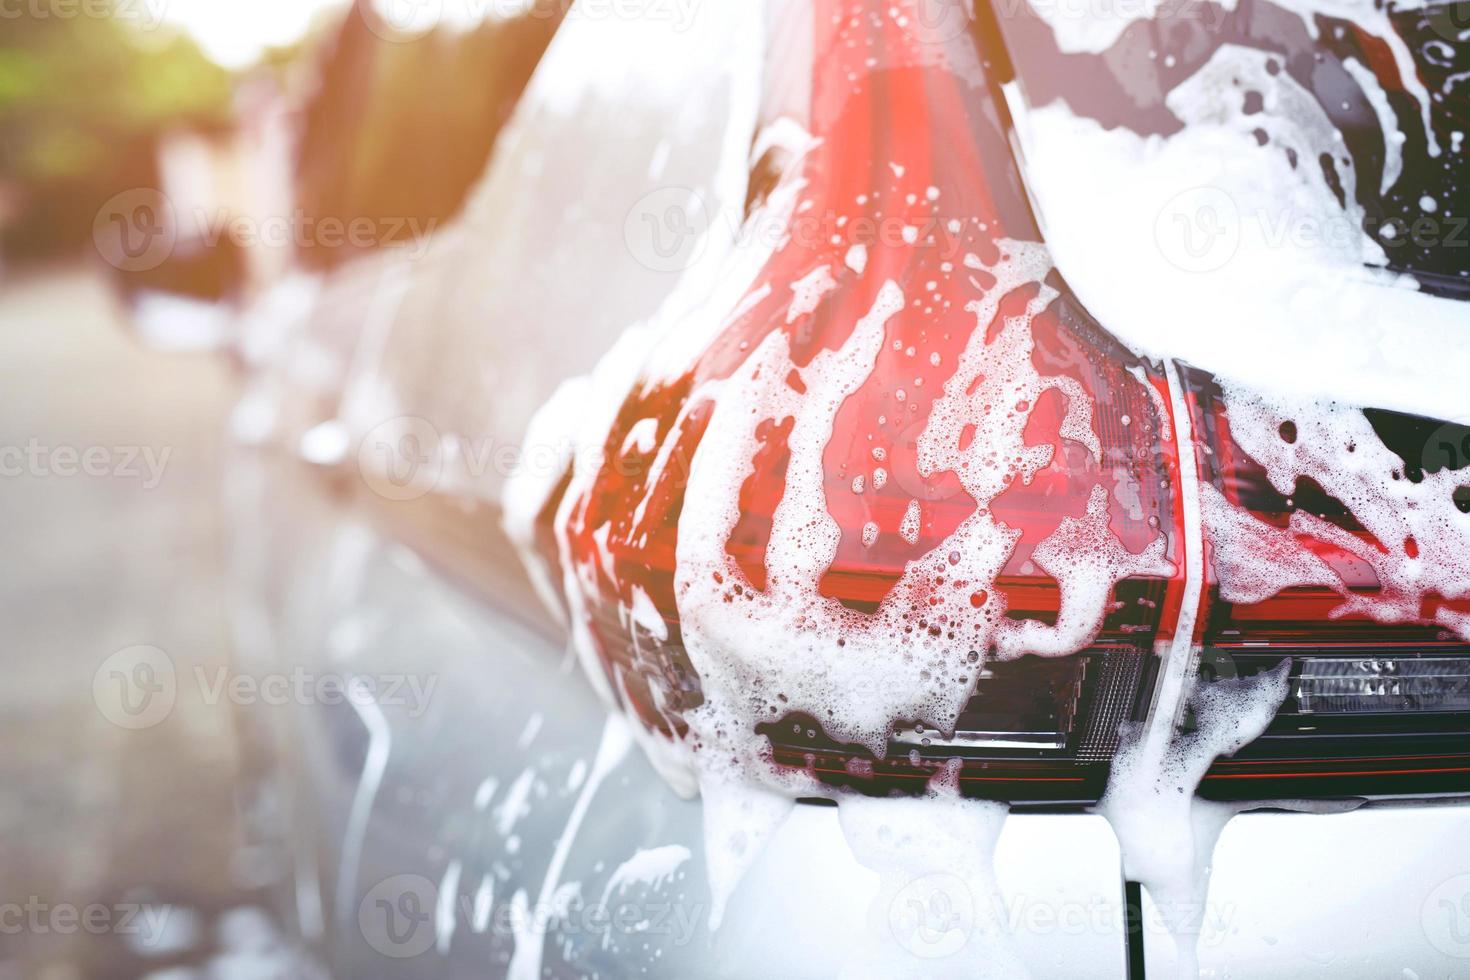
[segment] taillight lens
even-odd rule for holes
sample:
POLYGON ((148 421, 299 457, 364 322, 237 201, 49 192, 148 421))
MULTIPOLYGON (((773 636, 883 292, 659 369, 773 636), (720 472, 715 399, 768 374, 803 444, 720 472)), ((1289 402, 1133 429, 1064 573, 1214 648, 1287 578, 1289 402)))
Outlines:
MULTIPOLYGON (((1214 526, 1209 610, 1203 632, 1202 677, 1249 676, 1291 659, 1290 695, 1263 737, 1212 768, 1200 792, 1216 798, 1371 796, 1427 796, 1470 792, 1470 644, 1445 625, 1465 610, 1465 600, 1441 595, 1446 568, 1426 566, 1420 583, 1411 589, 1384 565, 1392 548, 1419 552, 1417 541, 1381 541, 1354 515, 1382 501, 1341 499, 1319 483, 1303 477, 1284 495, 1232 433, 1229 400, 1209 374, 1183 371, 1200 443, 1203 491, 1222 513, 1211 519, 1231 526, 1214 526), (1256 595, 1248 586, 1223 584, 1248 548, 1251 562, 1274 568, 1280 580, 1263 582, 1256 595), (1241 536, 1239 522, 1248 522, 1251 538, 1241 536)), ((1379 476, 1384 487, 1423 483, 1427 471, 1450 476, 1469 461, 1442 453, 1441 444, 1455 446, 1470 429, 1371 409, 1363 415, 1365 444, 1346 453, 1348 458, 1380 448, 1394 464, 1379 476)), ((1439 478, 1446 485, 1442 511, 1463 518, 1463 528, 1445 527, 1448 542, 1470 535, 1470 515, 1459 515, 1451 479, 1439 478)), ((1290 445, 1316 437, 1304 426, 1283 422, 1275 437, 1290 445)))
POLYGON ((1470 710, 1470 657, 1430 657, 1407 653, 1376 656, 1338 657, 1315 657, 1302 662, 1295 677, 1296 713, 1302 716, 1319 716, 1418 713, 1435 713, 1470 710))
MULTIPOLYGON (((1163 372, 1129 353, 1095 324, 1054 279, 1005 288, 990 274, 1011 241, 1040 240, 1003 131, 1002 113, 970 33, 936 38, 905 4, 816 4, 807 12, 814 38, 808 123, 817 141, 779 185, 800 188, 789 240, 775 248, 719 333, 683 376, 635 389, 606 437, 602 469, 570 500, 555 498, 542 513, 548 558, 577 570, 568 580, 613 689, 648 726, 674 736, 684 732, 683 714, 702 702, 700 682, 682 648, 674 585, 676 544, 688 468, 709 419, 701 387, 731 375, 772 332, 785 331, 797 366, 843 344, 887 280, 897 284, 908 302, 889 321, 872 373, 840 407, 823 456, 826 506, 842 532, 835 558, 820 579, 820 592, 860 614, 872 614, 913 563, 937 550, 979 507, 953 470, 922 473, 920 437, 973 334, 995 335, 1016 317, 1030 318, 1025 370, 1050 380, 1037 398, 985 406, 985 412, 1024 418, 1024 451, 1041 453, 1042 464, 989 501, 990 515, 1017 539, 998 577, 982 584, 937 576, 913 626, 939 638, 951 626, 937 609, 940 596, 1044 632, 1069 628, 1061 582, 1045 571, 1047 550, 1082 522, 1151 570, 1120 576, 1101 615, 1072 657, 1006 659, 990 649, 974 651, 983 671, 952 732, 901 720, 883 756, 831 738, 816 719, 793 712, 764 725, 775 761, 863 790, 920 789, 947 760, 963 759, 960 780, 967 793, 1023 801, 1085 803, 1101 795, 1123 723, 1143 719, 1152 699, 1158 648, 1175 630, 1184 578, 1176 453, 1163 372), (1087 403, 1088 432, 1076 429, 1073 401, 1087 403), (810 303, 792 302, 798 285, 816 290, 810 303), (652 607, 661 623, 627 613, 652 607), (824 234, 803 235, 803 215, 824 234)), ((740 518, 725 546, 753 588, 764 589, 773 514, 785 490, 790 420, 777 417, 758 423, 754 473, 740 490, 740 518)))

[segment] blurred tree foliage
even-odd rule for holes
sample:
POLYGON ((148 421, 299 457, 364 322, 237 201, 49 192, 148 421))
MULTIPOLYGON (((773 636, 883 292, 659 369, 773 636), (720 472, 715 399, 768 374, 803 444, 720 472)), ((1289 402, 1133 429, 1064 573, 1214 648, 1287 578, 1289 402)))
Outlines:
POLYGON ((146 31, 130 18, 85 16, 79 7, 39 6, 40 17, 27 4, 0 22, 0 219, 6 253, 13 258, 46 258, 75 249, 90 239, 92 221, 99 206, 118 191, 156 184, 156 146, 159 135, 176 126, 215 129, 229 123, 233 81, 228 73, 206 58, 188 37, 166 30, 146 31))
MULTIPOLYGON (((441 27, 422 38, 387 40, 349 6, 345 16, 324 17, 299 43, 267 52, 256 70, 273 75, 281 91, 299 106, 296 185, 298 206, 315 219, 382 218, 403 236, 453 216, 484 171, 494 143, 572 0, 533 0, 522 17, 488 20, 467 30, 441 27)), ((64 255, 90 243, 93 221, 101 205, 121 190, 159 186, 157 154, 160 137, 175 128, 222 132, 232 125, 235 78, 204 56, 189 37, 166 29, 146 30, 128 17, 7 16, 0 10, 0 243, 9 259, 64 255)), ((311 249, 300 257, 310 265, 330 266, 353 258, 351 247, 311 249)), ((84 7, 51 3, 51 9, 84 7)))

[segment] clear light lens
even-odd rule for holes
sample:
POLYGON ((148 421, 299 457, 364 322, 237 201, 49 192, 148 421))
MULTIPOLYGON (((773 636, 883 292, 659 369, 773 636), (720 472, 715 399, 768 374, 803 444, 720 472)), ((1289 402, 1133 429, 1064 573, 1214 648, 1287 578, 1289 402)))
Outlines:
POLYGON ((1444 712, 1470 709, 1470 658, 1431 657, 1381 658, 1304 658, 1298 683, 1299 714, 1353 714, 1397 712, 1444 712))

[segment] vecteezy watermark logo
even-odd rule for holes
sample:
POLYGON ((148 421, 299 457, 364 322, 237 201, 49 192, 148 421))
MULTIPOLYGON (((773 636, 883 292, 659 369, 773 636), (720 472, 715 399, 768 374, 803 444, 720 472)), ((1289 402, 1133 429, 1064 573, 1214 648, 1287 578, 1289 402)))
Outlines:
POLYGON ((118 726, 132 731, 150 728, 166 719, 172 711, 177 697, 177 675, 173 660, 162 650, 153 646, 134 646, 119 651, 106 658, 93 676, 93 698, 105 719, 118 726))
MULTIPOLYGON (((1095 894, 1084 900, 1059 900, 1055 897, 1040 899, 1021 894, 1005 896, 1003 903, 1006 934, 1013 936, 1117 936, 1132 925, 1128 920, 1129 910, 1114 897, 1110 898, 1095 894)), ((1142 916, 1136 923, 1150 939, 1166 937, 1183 930, 1193 935, 1197 943, 1208 948, 1217 947, 1238 931, 1240 912, 1235 903, 1151 902, 1137 912, 1142 916)))
POLYGON ((139 188, 120 193, 107 201, 94 218, 93 239, 96 248, 105 261, 122 271, 132 273, 149 271, 163 264, 172 255, 177 243, 177 221, 173 206, 165 195, 151 188, 139 188))
POLYGON ((964 880, 955 875, 940 873, 914 879, 896 894, 889 908, 889 924, 894 938, 901 948, 920 958, 937 959, 954 955, 968 943, 976 924, 974 901, 970 890, 964 880))
POLYGON ((156 947, 165 933, 172 907, 131 903, 108 905, 94 903, 83 906, 70 903, 50 903, 31 895, 24 903, 12 902, 0 903, 0 936, 53 935, 70 936, 84 933, 91 936, 114 935, 130 937, 135 947, 146 950, 156 947))
POLYGON ((1241 219, 1235 202, 1225 191, 1215 187, 1197 187, 1178 193, 1162 208, 1155 221, 1155 241, 1165 259, 1182 270, 1194 273, 1212 272, 1224 267, 1235 255, 1241 242, 1241 219))
POLYGON ((155 31, 164 20, 170 0, 0 0, 0 21, 26 19, 31 21, 52 19, 56 20, 103 19, 131 22, 144 31, 155 31))
POLYGON ((958 0, 912 0, 907 9, 896 7, 890 9, 890 16, 894 16, 899 27, 909 32, 922 43, 944 43, 962 36, 969 28, 971 21, 968 3, 958 0))
MULTIPOLYGON (((1470 5, 1461 1, 1435 5, 1427 5, 1419 12, 1433 32, 1451 44, 1459 44, 1470 40, 1470 5)), ((1424 56, 1442 67, 1447 67, 1454 62, 1454 49, 1442 50, 1445 45, 1433 46, 1440 42, 1432 42, 1423 48, 1424 56)))
POLYGON ((359 471, 368 488, 383 498, 397 502, 405 502, 422 498, 436 487, 444 471, 444 442, 437 428, 427 420, 419 417, 399 417, 379 424, 364 437, 358 452, 359 471))
POLYGON ((40 479, 88 477, 93 478, 140 479, 145 490, 156 489, 163 480, 172 452, 172 447, 163 447, 161 451, 149 446, 98 446, 48 445, 33 437, 24 445, 0 445, 0 477, 10 478, 25 477, 40 479))
MULTIPOLYGON (((657 272, 672 272, 690 268, 703 258, 710 240, 728 241, 737 249, 751 248, 772 252, 790 247, 840 255, 857 247, 930 252, 947 261, 959 262, 968 240, 978 232, 973 217, 947 217, 934 207, 940 191, 930 187, 925 204, 911 213, 861 214, 855 217, 833 210, 800 210, 792 215, 779 208, 759 208, 747 217, 743 205, 713 210, 697 191, 674 185, 651 191, 636 201, 625 218, 624 237, 629 252, 642 266, 657 272)), ((910 194, 911 204, 917 204, 918 193, 910 194)))
POLYGON ((432 32, 444 17, 444 0, 358 0, 357 9, 371 32, 385 40, 402 43, 417 40, 432 32))
POLYGON ((357 445, 357 464, 360 477, 371 491, 385 499, 399 502, 417 500, 442 487, 459 489, 482 485, 492 474, 502 480, 515 477, 559 480, 570 469, 577 474, 588 476, 604 472, 626 478, 646 479, 656 456, 663 460, 659 480, 664 486, 686 487, 690 464, 687 452, 676 446, 671 451, 656 438, 645 444, 636 433, 630 433, 620 449, 594 440, 581 445, 569 435, 527 442, 502 441, 489 434, 472 435, 440 430, 431 422, 419 416, 401 416, 376 424, 357 445))
POLYGON ((179 208, 165 195, 149 187, 122 192, 105 203, 94 219, 93 236, 95 246, 105 261, 124 272, 146 272, 165 263, 180 247, 212 249, 225 245, 299 250, 352 248, 356 250, 389 249, 401 251, 412 261, 425 256, 439 223, 435 218, 375 216, 360 215, 350 218, 314 215, 303 209, 264 214, 240 213, 227 208, 179 208))
POLYGON ((238 673, 227 667, 196 664, 189 673, 180 673, 168 653, 154 646, 136 646, 114 653, 98 668, 93 678, 93 699, 106 719, 123 728, 141 730, 158 725, 170 716, 181 689, 191 682, 205 706, 214 707, 226 702, 238 706, 298 706, 372 705, 403 710, 411 718, 419 718, 428 712, 439 682, 439 676, 401 673, 315 673, 298 665, 286 671, 257 674, 238 673))
MULTIPOLYGON (((1458 470, 1470 466, 1470 424, 1458 424, 1451 422, 1437 427, 1425 440, 1420 461, 1424 471, 1434 473, 1443 470, 1458 470)), ((1466 473, 1466 480, 1470 483, 1470 473, 1466 473)))
POLYGON ((193 669, 193 678, 206 705, 214 706, 226 700, 237 706, 264 705, 273 707, 353 704, 360 706, 372 705, 404 709, 410 718, 419 718, 428 710, 439 680, 438 676, 396 673, 376 674, 358 674, 314 673, 298 665, 287 671, 255 675, 233 672, 223 666, 209 671, 200 664, 193 669))
POLYGON ((434 944, 436 937, 432 920, 438 901, 438 890, 434 883, 421 876, 406 874, 389 878, 379 883, 368 892, 360 904, 358 914, 359 929, 370 947, 382 955, 397 959, 413 958, 426 952, 434 944))
POLYGON ((437 219, 401 218, 357 216, 351 219, 313 216, 302 209, 271 215, 236 214, 224 209, 211 210, 196 208, 189 213, 185 230, 206 247, 214 248, 227 240, 244 248, 293 248, 304 251, 319 248, 338 249, 346 247, 364 251, 377 248, 401 250, 409 259, 416 260, 425 256, 438 223, 437 219))
POLYGON ((709 212, 701 196, 690 188, 668 187, 656 190, 639 199, 630 211, 625 221, 624 234, 626 245, 636 260, 648 269, 659 272, 673 272, 686 269, 695 264, 704 253, 711 221, 709 212))
POLYGON ((702 903, 673 900, 607 900, 588 901, 579 895, 563 895, 547 901, 531 902, 523 890, 497 906, 487 884, 473 893, 457 893, 453 881, 439 886, 424 876, 406 873, 391 877, 370 888, 358 906, 358 928, 370 947, 386 957, 405 960, 424 954, 462 923, 477 933, 520 943, 530 937, 591 938, 605 950, 616 948, 618 938, 634 939, 644 950, 652 940, 665 947, 685 948, 696 940, 702 922, 707 921, 707 908, 702 903))
POLYGON ((1421 922, 1426 937, 1434 948, 1447 956, 1470 960, 1470 874, 1460 874, 1443 882, 1428 895, 1421 908, 1421 922))

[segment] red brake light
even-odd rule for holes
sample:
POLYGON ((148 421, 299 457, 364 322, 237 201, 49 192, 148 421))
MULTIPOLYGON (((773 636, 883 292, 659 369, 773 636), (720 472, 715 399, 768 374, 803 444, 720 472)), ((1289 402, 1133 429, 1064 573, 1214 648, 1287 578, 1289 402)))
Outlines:
MULTIPOLYGON (((1451 628, 1470 624, 1468 596, 1402 589, 1369 548, 1444 549, 1430 538, 1384 542, 1365 532, 1351 508, 1306 480, 1289 503, 1234 434, 1218 385, 1207 375, 1138 358, 1096 325, 1055 275, 1008 280, 999 272, 1040 239, 1006 140, 1003 110, 969 35, 924 45, 876 6, 869 16, 815 18, 809 117, 814 142, 752 207, 790 206, 787 237, 763 258, 740 301, 685 371, 635 386, 606 436, 599 469, 564 481, 541 514, 540 547, 565 576, 569 607, 616 695, 651 729, 682 738, 704 685, 684 647, 676 572, 692 462, 720 405, 719 385, 735 375, 772 393, 767 407, 807 397, 812 365, 850 345, 866 318, 901 294, 885 319, 869 372, 835 401, 820 458, 821 519, 835 522, 835 548, 816 570, 815 590, 858 622, 904 605, 896 659, 930 643, 964 646, 970 628, 985 639, 947 683, 974 694, 958 703, 954 730, 937 731, 926 717, 900 718, 883 751, 804 710, 776 711, 759 726, 775 762, 860 791, 920 790, 942 765, 958 759, 965 793, 1026 803, 1094 803, 1102 794, 1123 726, 1151 712, 1164 652, 1175 643, 1203 648, 1202 677, 1251 676, 1292 660, 1290 696, 1266 736, 1211 769, 1201 792, 1234 799, 1465 791, 1470 784, 1463 674, 1470 649, 1451 628), (943 554, 952 535, 980 519, 1009 543, 995 574, 981 580, 954 571, 969 556, 943 554), (1068 599, 1068 580, 1089 560, 1107 576, 1107 602, 1095 609, 1068 599), (1188 575, 1184 539, 1202 530, 1208 547, 1204 569, 1188 575), (786 357, 767 378, 754 354, 774 342, 786 357), (1198 492, 1203 526, 1185 528, 1186 497, 1198 492), (1291 512, 1311 513, 1312 541, 1292 529, 1291 512), (1023 379, 1006 398, 985 374, 1023 379), (1020 434, 1014 444, 986 441, 991 427, 1020 434), (927 442, 936 429, 958 434, 953 446, 927 442), (1195 442, 1180 461, 1180 429, 1195 442), (1005 485, 976 490, 1002 473, 1005 485)), ((794 413, 755 409, 737 512, 722 542, 729 569, 711 573, 731 604, 772 589, 769 550, 792 479, 794 413)), ((1275 439, 1316 438, 1281 424, 1275 439)))
MULTIPOLYGON (((917 639, 964 643, 951 608, 1004 620, 1004 649, 976 649, 975 692, 952 732, 937 732, 914 717, 893 734, 884 757, 832 738, 816 719, 794 712, 764 725, 776 761, 862 788, 921 787, 945 761, 960 756, 967 793, 1042 801, 1084 801, 1100 795, 1122 722, 1141 720, 1151 700, 1156 644, 1173 635, 1183 588, 1178 472, 1163 372, 1126 352, 1049 280, 1007 284, 995 278, 1017 243, 1039 239, 971 36, 952 38, 938 51, 886 14, 816 19, 810 121, 817 142, 780 184, 798 191, 793 228, 807 215, 829 235, 794 235, 768 257, 743 302, 684 376, 633 391, 604 442, 606 463, 572 500, 556 500, 542 515, 563 533, 555 560, 578 569, 573 586, 612 686, 647 725, 673 735, 684 732, 683 713, 701 703, 700 681, 682 649, 675 591, 675 559, 690 463, 710 420, 702 389, 736 372, 768 336, 784 333, 794 367, 783 383, 804 395, 803 371, 820 353, 840 348, 891 281, 906 300, 887 322, 871 374, 837 407, 822 457, 824 505, 841 533, 833 560, 819 577, 819 592, 859 615, 872 615, 910 571, 977 514, 1014 539, 998 575, 981 583, 951 572, 940 555, 932 580, 914 585, 909 631, 917 639), (967 487, 963 460, 921 443, 932 420, 957 404, 1020 430, 1020 459, 974 459, 989 472, 1019 474, 980 504, 967 487), (1065 594, 1076 571, 1067 549, 1107 558, 1114 587, 1095 614, 1065 594), (971 406, 992 389, 981 370, 957 391, 957 370, 977 331, 984 331, 991 374, 1037 379, 1000 401, 971 406), (625 614, 642 594, 662 616, 666 640, 625 614), (1013 656, 1060 643, 1084 652, 1061 660, 1013 656), (1018 342, 1000 342, 1013 320, 1026 322, 1018 342), (653 424, 653 440, 632 438, 653 424)), ((765 590, 773 518, 787 488, 792 419, 777 414, 757 423, 752 473, 740 490, 740 515, 724 546, 746 580, 733 591, 765 590)), ((977 437, 977 424, 955 418, 961 456, 977 437)))

